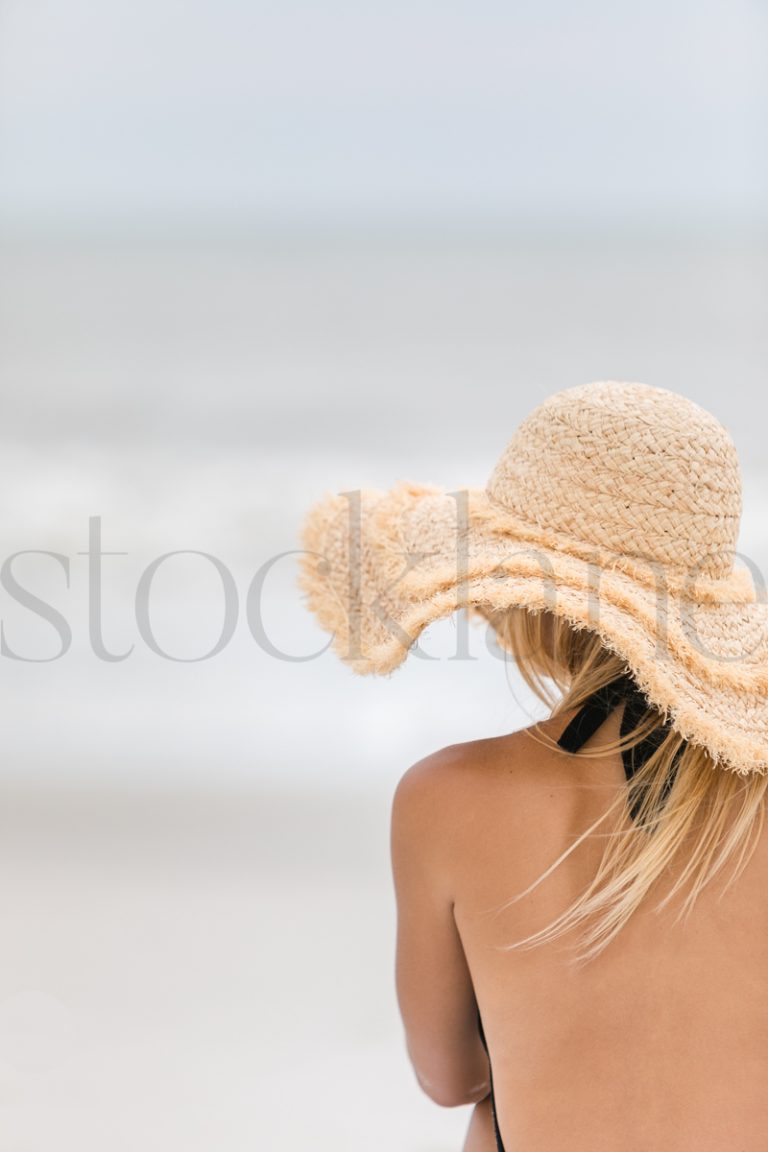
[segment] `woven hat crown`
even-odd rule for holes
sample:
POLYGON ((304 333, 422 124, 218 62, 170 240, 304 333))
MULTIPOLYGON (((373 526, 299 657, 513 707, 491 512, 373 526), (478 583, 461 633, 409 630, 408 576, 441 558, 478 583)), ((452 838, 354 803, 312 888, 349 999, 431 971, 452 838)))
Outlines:
POLYGON ((519 518, 553 534, 616 553, 637 555, 648 561, 718 579, 733 572, 742 508, 742 487, 738 454, 728 431, 711 413, 679 394, 641 383, 599 382, 566 389, 548 398, 521 423, 492 472, 486 491, 491 500, 519 518))

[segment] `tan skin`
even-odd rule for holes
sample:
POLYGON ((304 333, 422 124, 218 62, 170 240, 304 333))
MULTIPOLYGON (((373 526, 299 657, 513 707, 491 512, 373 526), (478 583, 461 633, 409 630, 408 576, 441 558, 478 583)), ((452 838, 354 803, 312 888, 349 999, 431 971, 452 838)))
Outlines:
MULTIPOLYGON (((768 1152, 768 834, 763 835, 745 872, 719 903, 729 872, 703 892, 687 925, 672 925, 678 901, 662 916, 643 905, 600 959, 583 969, 568 968, 570 937, 528 952, 493 950, 549 923, 592 879, 603 847, 598 839, 583 844, 540 888, 496 917, 485 913, 527 887, 626 787, 619 752, 588 760, 542 747, 534 737, 543 731, 555 741, 574 712, 569 712, 519 733, 447 747, 410 768, 399 784, 392 811, 392 857, 398 910, 397 989, 409 1053, 418 1082, 442 1106, 474 1105, 462 1152, 496 1152, 488 1096, 488 1061, 478 1038, 475 1013, 479 1004, 491 1055, 497 1113, 507 1152, 768 1152)), ((584 747, 589 749, 618 736, 621 713, 616 711, 584 747)))

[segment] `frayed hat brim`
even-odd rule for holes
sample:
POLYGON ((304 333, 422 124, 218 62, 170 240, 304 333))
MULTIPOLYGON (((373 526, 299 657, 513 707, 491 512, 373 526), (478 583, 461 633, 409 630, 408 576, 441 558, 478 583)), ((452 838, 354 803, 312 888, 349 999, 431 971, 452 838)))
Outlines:
POLYGON ((627 663, 644 695, 685 738, 704 747, 718 763, 741 774, 768 771, 768 605, 745 568, 716 580, 634 555, 628 539, 626 553, 612 553, 519 519, 495 504, 486 490, 473 488, 449 492, 435 485, 402 482, 390 490, 364 489, 351 493, 325 495, 310 508, 300 529, 299 589, 322 628, 333 635, 333 649, 356 673, 388 675, 401 665, 425 628, 461 608, 497 610, 515 605, 559 614, 577 628, 588 628, 627 663))

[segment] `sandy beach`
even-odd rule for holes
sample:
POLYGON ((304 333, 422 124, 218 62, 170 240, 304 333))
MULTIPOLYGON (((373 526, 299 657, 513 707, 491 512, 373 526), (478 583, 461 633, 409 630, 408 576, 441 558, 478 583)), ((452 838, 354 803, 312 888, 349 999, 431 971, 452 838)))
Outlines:
POLYGON ((2 999, 0 1003, 0 1148, 33 1149, 207 1149, 416 1149, 437 1152, 459 1147, 469 1110, 441 1111, 422 1095, 404 1059, 393 993, 393 911, 386 871, 386 798, 335 794, 220 796, 83 793, 28 795, 4 791, 0 859, 3 924, 2 999))

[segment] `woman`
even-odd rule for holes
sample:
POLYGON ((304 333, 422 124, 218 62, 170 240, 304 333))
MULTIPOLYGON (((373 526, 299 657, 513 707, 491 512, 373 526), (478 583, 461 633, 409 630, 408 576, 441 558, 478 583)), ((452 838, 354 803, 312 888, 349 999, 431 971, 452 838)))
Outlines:
POLYGON ((424 1092, 444 1107, 475 1104, 463 1152, 568 1151, 765 1152, 768 1140, 768 848, 762 828, 768 765, 768 609, 762 583, 734 563, 741 512, 739 459, 727 430, 707 411, 676 393, 640 384, 602 382, 556 392, 521 424, 496 465, 486 489, 447 493, 432 485, 398 484, 394 489, 326 496, 310 511, 303 529, 302 590, 341 657, 359 673, 388 674, 403 661, 429 623, 463 606, 516 661, 527 682, 553 708, 547 720, 507 735, 445 747, 409 768, 398 785, 392 806, 391 849, 397 905, 396 986, 409 1057, 424 1092))

